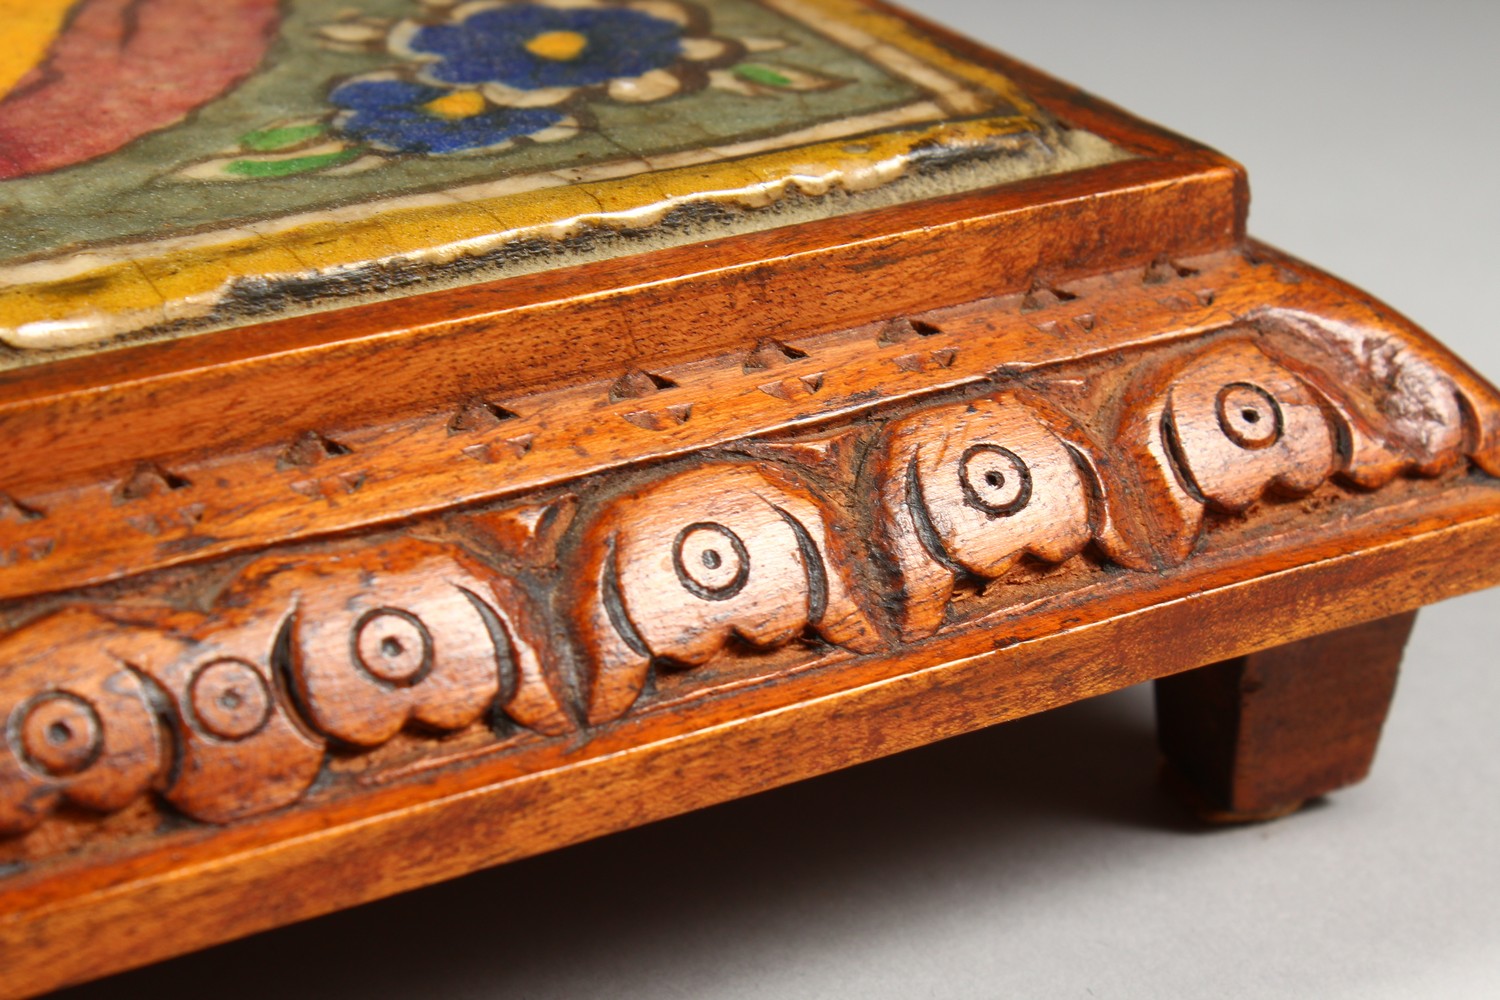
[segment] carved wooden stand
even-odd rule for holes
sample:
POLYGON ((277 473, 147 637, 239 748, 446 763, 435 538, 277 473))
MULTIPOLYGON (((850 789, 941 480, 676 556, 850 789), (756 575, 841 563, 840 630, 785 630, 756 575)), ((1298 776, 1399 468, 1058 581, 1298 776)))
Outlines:
POLYGON ((1243 237, 1244 177, 1228 160, 1121 115, 1022 67, 1001 63, 1054 114, 1126 146, 1136 158, 1068 175, 717 244, 346 311, 265 325, 253 343, 205 334, 192 357, 165 344, 0 381, 0 413, 19 464, 0 501, 0 718, 8 719, 0 780, 0 995, 29 995, 1156 678, 1165 755, 1211 814, 1272 817, 1365 774, 1416 606, 1500 581, 1500 397, 1428 336, 1348 286, 1243 237), (623 317, 642 335, 628 346, 609 336, 623 317))

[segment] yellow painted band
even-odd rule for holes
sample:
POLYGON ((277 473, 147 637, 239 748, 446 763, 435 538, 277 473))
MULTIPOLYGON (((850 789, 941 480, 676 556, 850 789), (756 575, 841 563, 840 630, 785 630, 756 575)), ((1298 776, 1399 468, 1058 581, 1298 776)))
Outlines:
POLYGON ((44 59, 64 23, 68 12, 76 0, 0 0, 0 24, 3 28, 4 45, 0 47, 0 99, 4 98, 27 73, 44 59))

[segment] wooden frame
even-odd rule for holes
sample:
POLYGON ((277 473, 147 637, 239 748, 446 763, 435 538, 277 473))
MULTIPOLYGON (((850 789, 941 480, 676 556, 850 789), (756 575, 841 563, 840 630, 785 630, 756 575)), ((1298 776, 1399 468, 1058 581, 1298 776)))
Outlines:
POLYGON ((1052 111, 1133 149, 1138 159, 974 195, 573 271, 552 285, 526 279, 267 325, 252 356, 240 341, 208 334, 193 352, 172 343, 0 379, 21 471, 6 486, 6 676, 0 693, 24 767, 0 770, 0 820, 24 834, 7 842, 0 953, 20 973, 5 988, 21 996, 799 778, 1118 687, 1320 634, 1498 581, 1500 409, 1494 390, 1426 337, 1346 286, 1243 237, 1244 176, 1223 158, 1139 124, 1018 66, 1001 63, 1052 111), (527 365, 502 372, 491 350, 498 329, 530 351, 527 365), (735 567, 781 564, 775 589, 756 590, 735 567), (74 703, 47 699, 61 662, 76 670, 74 703), (646 338, 624 355, 610 332, 625 316, 646 338), (236 905, 272 885, 300 887, 257 909, 236 905), (134 742, 89 743, 91 719, 134 742), (82 742, 44 740, 59 722, 82 742), (940 476, 957 450, 956 488, 940 476))

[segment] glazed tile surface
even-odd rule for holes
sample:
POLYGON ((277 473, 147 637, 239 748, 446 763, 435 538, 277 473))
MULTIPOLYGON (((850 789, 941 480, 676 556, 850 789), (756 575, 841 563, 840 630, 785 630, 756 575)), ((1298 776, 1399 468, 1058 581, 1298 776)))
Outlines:
POLYGON ((457 4, 394 0, 0 0, 8 44, 0 59, 0 364, 4 368, 154 337, 181 336, 273 315, 395 295, 773 226, 1089 165, 1123 155, 1102 140, 1052 123, 1002 75, 960 59, 895 18, 848 0, 504 0, 457 4))

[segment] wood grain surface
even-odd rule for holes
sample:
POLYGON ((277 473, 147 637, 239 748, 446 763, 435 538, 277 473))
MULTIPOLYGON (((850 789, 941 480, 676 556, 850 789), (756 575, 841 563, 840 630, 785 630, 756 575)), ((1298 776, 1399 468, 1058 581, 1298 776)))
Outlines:
MULTIPOLYGON (((847 332, 810 351, 767 339, 722 375, 756 384, 744 397, 781 403, 815 369, 825 391, 864 380, 869 401, 653 463, 623 463, 498 500, 456 505, 407 523, 315 542, 288 540, 251 559, 219 557, 80 591, 12 601, 0 706, 13 734, 0 763, 1 950, 22 994, 289 921, 1087 696, 1414 607, 1500 578, 1500 487, 1494 485, 1496 393, 1420 332, 1306 266, 1253 245, 1213 257, 1170 262, 847 332), (1025 328, 1028 353, 953 373, 978 338, 943 341, 956 316, 972 331, 1025 328), (1059 315, 1105 342, 1043 354, 1059 315), (1186 316, 1185 328, 1124 326, 1128 303, 1149 317, 1186 316), (78 933, 103 942, 83 955, 63 943, 78 933), (271 908, 244 904, 293 883, 271 908), (935 392, 902 380, 941 372, 935 392), (164 935, 148 914, 170 914, 174 931, 164 935)), ((683 372, 624 372, 603 393, 624 408, 682 391, 683 372)), ((483 435, 510 421, 485 409, 463 411, 451 433, 483 435)), ((294 441, 284 463, 338 461, 323 437, 294 441)), ((1267 779, 1248 748, 1242 787, 1267 779)), ((1231 796, 1222 812, 1258 813, 1231 796)), ((172 486, 142 473, 144 493, 172 486)))
POLYGON ((1234 164, 999 57, 990 56, 1060 118, 1130 148, 1135 159, 1071 175, 560 272, 214 334, 0 376, 0 418, 9 446, 0 506, 0 997, 29 995, 789 782, 1157 677, 1227 660, 1267 682, 1228 713, 1240 732, 1224 812, 1277 810, 1318 783, 1276 780, 1297 767, 1354 777, 1311 737, 1289 751, 1261 738, 1291 704, 1360 693, 1361 754, 1383 711, 1385 674, 1335 662, 1355 639, 1259 654, 1500 581, 1500 395, 1456 358, 1378 301, 1244 236, 1245 176, 1234 164))

